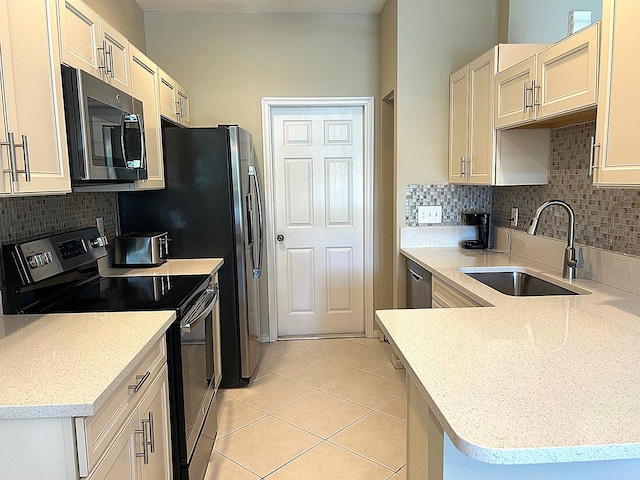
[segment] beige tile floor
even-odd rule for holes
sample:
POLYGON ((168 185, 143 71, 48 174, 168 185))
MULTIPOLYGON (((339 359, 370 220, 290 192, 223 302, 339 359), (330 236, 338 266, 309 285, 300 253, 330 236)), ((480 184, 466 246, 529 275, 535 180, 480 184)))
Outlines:
POLYGON ((390 362, 391 346, 372 338, 282 341, 265 345, 263 356, 254 382, 246 388, 221 390, 218 405, 219 432, 213 453, 208 464, 205 480, 253 480, 257 479, 280 480, 405 480, 406 446, 406 402, 404 370, 395 370, 390 362))

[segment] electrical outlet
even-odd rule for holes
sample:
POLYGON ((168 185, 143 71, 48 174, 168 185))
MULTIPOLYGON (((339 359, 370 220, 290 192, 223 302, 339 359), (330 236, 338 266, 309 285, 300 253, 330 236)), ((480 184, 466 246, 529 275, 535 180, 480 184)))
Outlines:
POLYGON ((418 206, 418 224, 431 224, 442 223, 442 206, 418 206))
POLYGON ((515 207, 511 209, 511 226, 517 226, 518 224, 518 208, 515 207))

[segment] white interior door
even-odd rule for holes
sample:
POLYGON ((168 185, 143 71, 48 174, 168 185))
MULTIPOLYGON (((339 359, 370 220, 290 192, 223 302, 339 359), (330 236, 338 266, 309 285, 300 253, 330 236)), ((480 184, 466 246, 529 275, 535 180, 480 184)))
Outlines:
POLYGON ((277 337, 361 333, 365 331, 364 318, 365 265, 364 256, 364 113, 362 107, 280 107, 271 109, 274 212, 274 229, 276 233, 277 325, 277 337))

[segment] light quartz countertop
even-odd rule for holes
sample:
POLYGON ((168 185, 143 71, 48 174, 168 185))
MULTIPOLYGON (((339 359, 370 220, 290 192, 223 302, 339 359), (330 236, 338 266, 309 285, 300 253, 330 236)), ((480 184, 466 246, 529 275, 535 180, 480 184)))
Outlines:
POLYGON ((176 317, 173 311, 156 312, 134 312, 30 315, 0 315, 0 419, 59 417, 80 417, 93 415, 105 402, 121 382, 125 380, 154 344, 159 340, 176 317))
POLYGON ((487 307, 468 308, 377 311, 379 323, 445 431, 459 450, 474 459, 494 464, 525 464, 640 458, 640 297, 593 281, 581 279, 570 281, 561 278, 561 272, 521 257, 452 248, 405 248, 402 253, 487 307), (512 297, 500 293, 461 272, 458 268, 522 266, 570 289, 591 292, 582 296, 512 297))
MULTIPOLYGON (((176 317, 173 311, 152 312, 122 312, 32 315, 0 315, 0 419, 91 416, 97 411, 152 347, 164 334, 176 317)), ((139 268, 101 268, 101 276, 138 276, 215 274, 223 263, 223 259, 211 258, 194 259, 170 259, 159 267, 139 268)))
POLYGON ((174 275, 185 275, 212 274, 216 273, 223 264, 224 260, 221 258, 198 258, 194 259, 170 259, 162 265, 155 267, 113 267, 101 268, 100 272, 102 276, 112 277, 119 276, 151 276, 174 275))

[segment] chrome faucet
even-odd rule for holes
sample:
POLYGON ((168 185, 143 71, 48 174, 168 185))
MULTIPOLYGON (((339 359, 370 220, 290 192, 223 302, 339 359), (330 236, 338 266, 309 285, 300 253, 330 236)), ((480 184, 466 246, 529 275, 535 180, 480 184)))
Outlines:
POLYGON ((535 235, 537 228, 540 215, 547 207, 555 205, 561 206, 567 211, 569 218, 569 222, 567 236, 567 246, 565 249, 562 278, 575 279, 577 270, 581 266, 579 261, 576 256, 576 250, 574 246, 575 216, 571 207, 566 203, 560 200, 549 200, 539 206, 529 226, 528 231, 529 235, 535 235))

